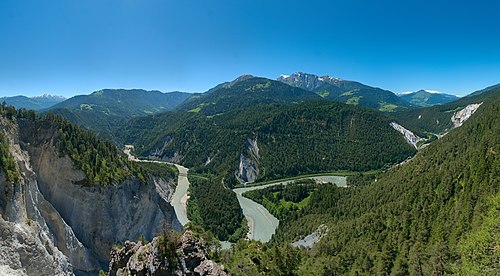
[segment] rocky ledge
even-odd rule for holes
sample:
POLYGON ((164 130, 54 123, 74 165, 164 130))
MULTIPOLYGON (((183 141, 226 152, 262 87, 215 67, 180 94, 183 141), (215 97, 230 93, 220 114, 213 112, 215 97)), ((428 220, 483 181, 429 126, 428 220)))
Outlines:
POLYGON ((207 249, 205 243, 195 237, 191 231, 187 231, 181 236, 173 232, 165 233, 155 238, 149 243, 125 241, 124 247, 113 249, 111 253, 111 260, 109 266, 109 276, 120 275, 228 275, 223 266, 216 263, 209 259, 207 249))

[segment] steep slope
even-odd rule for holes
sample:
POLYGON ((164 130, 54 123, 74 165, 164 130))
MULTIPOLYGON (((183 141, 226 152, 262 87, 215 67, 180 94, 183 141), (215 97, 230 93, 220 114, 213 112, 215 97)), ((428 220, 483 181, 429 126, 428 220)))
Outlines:
POLYGON ((467 114, 464 109, 475 107, 479 107, 479 112, 485 107, 493 102, 500 94, 500 87, 494 87, 489 89, 486 89, 480 93, 472 93, 471 95, 463 97, 455 101, 445 104, 410 110, 394 113, 393 115, 396 121, 400 124, 424 137, 428 136, 432 133, 441 135, 455 127, 454 121, 459 120, 460 114, 467 114))
POLYGON ((125 142, 135 144, 138 154, 155 158, 180 162, 201 172, 212 172, 218 175, 226 175, 226 180, 234 185, 236 178, 241 182, 253 182, 257 180, 277 178, 307 173, 337 170, 361 171, 381 168, 385 165, 399 162, 414 153, 413 149, 396 130, 392 129, 387 118, 376 112, 366 109, 329 101, 317 101, 285 105, 264 105, 228 112, 218 116, 206 116, 200 113, 186 112, 168 113, 157 116, 133 120, 120 132, 125 142))
MULTIPOLYGON (((482 112, 476 113, 463 125, 421 151, 410 161, 377 176, 375 180, 371 177, 360 176, 348 179, 349 188, 338 188, 333 185, 319 185, 311 194, 307 206, 293 212, 281 220, 274 240, 274 247, 261 246, 257 243, 239 243, 236 251, 227 265, 231 272, 246 275, 265 273, 268 268, 278 267, 279 271, 300 275, 498 275, 500 271, 500 211, 500 97, 496 97, 482 112), (310 250, 293 250, 288 244, 302 238, 320 228, 328 229, 319 242, 310 250), (245 256, 254 256, 251 261, 245 256)), ((284 188, 286 193, 293 195, 293 190, 284 188)), ((271 190, 268 196, 274 196, 271 190)))
POLYGON ((483 89, 476 91, 468 95, 469 96, 475 96, 480 94, 486 92, 499 88, 500 88, 500 84, 495 84, 497 85, 493 85, 483 89))
POLYGON ((0 103, 5 102, 9 105, 11 105, 18 109, 21 108, 37 110, 42 110, 53 106, 67 99, 61 96, 56 96, 45 94, 44 95, 33 97, 20 96, 8 97, 0 97, 0 103))
POLYGON ((50 115, 39 117, 31 112, 21 111, 17 112, 2 106, 0 110, 0 155, 1 164, 0 171, 0 236, 0 268, 11 270, 22 275, 59 275, 77 272, 97 272, 110 258, 111 247, 128 239, 135 240, 143 234, 148 240, 160 233, 166 224, 176 230, 181 228, 170 202, 174 177, 170 174, 154 177, 148 170, 131 163, 111 145, 98 140, 90 134, 69 126, 62 119, 50 115))
POLYGON ((398 94, 399 97, 410 103, 415 106, 422 107, 430 106, 435 105, 440 105, 454 101, 460 99, 457 96, 449 94, 441 93, 436 91, 428 90, 420 90, 415 92, 404 93, 398 94))
POLYGON ((320 77, 315 75, 299 72, 297 72, 289 76, 280 76, 277 80, 295 87, 299 87, 316 93, 326 99, 333 100, 349 104, 363 106, 389 112, 406 109, 411 107, 411 105, 397 96, 392 92, 378 88, 371 87, 358 82, 344 80, 327 76, 320 77))
POLYGON ((110 136, 111 130, 119 126, 127 120, 133 117, 147 115, 172 110, 189 97, 192 94, 181 92, 176 92, 164 93, 157 91, 113 89, 104 89, 93 93, 89 95, 82 95, 73 97, 50 108, 49 111, 63 116, 79 126, 92 130, 98 134, 110 136))
POLYGON ((224 113, 232 110, 255 106, 261 104, 284 103, 297 103, 309 100, 316 100, 321 99, 319 96, 309 91, 289 86, 285 84, 265 78, 253 77, 248 75, 244 75, 229 83, 222 84, 202 94, 195 95, 179 106, 178 111, 200 112, 208 116, 224 113))

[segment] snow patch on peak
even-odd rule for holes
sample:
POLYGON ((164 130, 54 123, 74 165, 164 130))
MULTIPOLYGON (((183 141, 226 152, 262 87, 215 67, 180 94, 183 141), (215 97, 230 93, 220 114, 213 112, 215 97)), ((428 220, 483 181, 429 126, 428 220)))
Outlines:
POLYGON ((327 76, 323 76, 319 78, 320 80, 325 81, 342 81, 342 79, 341 78, 337 78, 326 75, 327 76))
POLYGON ((54 95, 46 93, 45 93, 42 95, 30 97, 33 99, 57 99, 63 100, 67 99, 63 96, 54 95))
POLYGON ((280 78, 285 79, 287 79, 291 77, 288 75, 280 75, 280 78))
POLYGON ((436 90, 424 90, 425 92, 433 94, 442 94, 444 93, 436 90))
POLYGON ((404 92, 398 93, 398 95, 407 95, 412 94, 415 92, 408 91, 404 92))

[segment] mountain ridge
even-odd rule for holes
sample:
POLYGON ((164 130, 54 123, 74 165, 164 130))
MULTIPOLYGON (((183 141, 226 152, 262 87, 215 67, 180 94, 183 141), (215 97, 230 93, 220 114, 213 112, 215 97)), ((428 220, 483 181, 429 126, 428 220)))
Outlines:
POLYGON ((20 108, 31 109, 39 111, 49 108, 67 99, 63 96, 59 96, 47 94, 37 96, 29 97, 21 95, 17 96, 9 97, 0 97, 0 103, 4 102, 4 101, 8 104, 13 106, 19 109, 20 108))
POLYGON ((415 92, 404 92, 396 95, 415 106, 422 107, 445 104, 459 99, 460 97, 454 95, 432 90, 426 90, 422 89, 415 92))
POLYGON ((303 88, 313 92, 326 99, 333 100, 349 104, 363 106, 372 108, 387 112, 408 109, 413 106, 408 103, 400 99, 397 95, 390 91, 379 88, 369 86, 356 81, 349 81, 338 78, 331 77, 327 75, 320 77, 316 75, 302 72, 296 72, 289 76, 280 76, 277 80, 292 86, 303 88))

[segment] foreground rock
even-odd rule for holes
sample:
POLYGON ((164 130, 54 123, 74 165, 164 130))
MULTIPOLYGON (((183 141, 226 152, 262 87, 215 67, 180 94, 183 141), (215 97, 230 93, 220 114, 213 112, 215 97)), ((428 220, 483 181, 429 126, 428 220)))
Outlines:
POLYGON ((145 244, 141 242, 137 243, 126 241, 124 247, 119 249, 113 249, 111 253, 111 261, 109 266, 110 276, 119 275, 228 275, 222 266, 209 259, 207 250, 204 242, 194 237, 192 232, 186 231, 182 236, 178 237, 172 232, 154 238, 152 242, 145 244))

